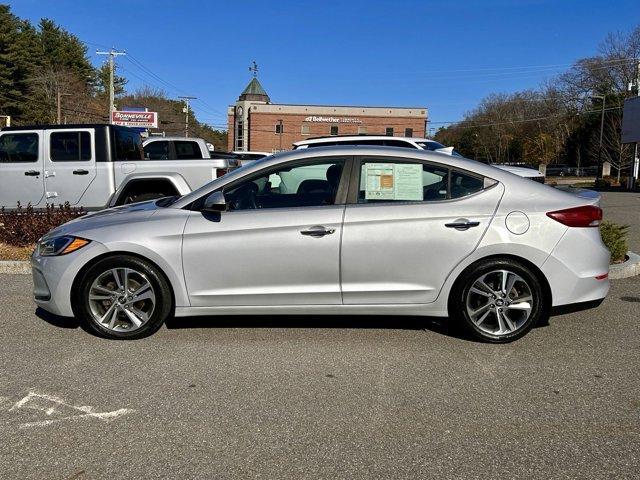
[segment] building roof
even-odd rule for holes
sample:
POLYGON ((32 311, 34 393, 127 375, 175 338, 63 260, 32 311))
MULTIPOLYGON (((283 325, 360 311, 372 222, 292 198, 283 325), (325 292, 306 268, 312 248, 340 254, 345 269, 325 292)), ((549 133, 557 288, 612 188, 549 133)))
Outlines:
POLYGON ((248 94, 267 95, 266 91, 263 88, 257 78, 254 77, 247 86, 242 93, 243 94, 248 94))
POLYGON ((253 100, 264 101, 269 102, 269 97, 256 77, 254 77, 240 95, 239 100, 253 100))

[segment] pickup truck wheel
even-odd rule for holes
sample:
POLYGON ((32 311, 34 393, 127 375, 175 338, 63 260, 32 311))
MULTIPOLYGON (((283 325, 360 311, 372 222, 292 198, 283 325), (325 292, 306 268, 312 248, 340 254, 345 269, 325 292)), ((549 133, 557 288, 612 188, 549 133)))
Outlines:
POLYGON ((152 264, 139 258, 125 255, 118 255, 100 260, 86 271, 78 283, 77 294, 74 303, 74 311, 86 330, 99 336, 112 339, 137 339, 151 335, 159 329, 172 312, 172 297, 170 288, 163 274, 152 264))
POLYGON ((157 192, 158 193, 133 193, 126 196, 122 204, 128 204, 146 201, 156 199, 162 198, 166 196, 165 194, 157 192))

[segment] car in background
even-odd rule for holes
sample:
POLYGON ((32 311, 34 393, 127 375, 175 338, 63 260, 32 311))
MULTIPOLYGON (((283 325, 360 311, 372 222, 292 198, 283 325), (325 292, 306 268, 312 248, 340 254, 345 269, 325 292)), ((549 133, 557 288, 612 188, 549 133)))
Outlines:
POLYGON ((382 315, 399 314, 446 317, 479 340, 504 343, 524 336, 536 323, 545 321, 554 306, 591 307, 599 304, 608 292, 609 252, 602 242, 598 226, 603 215, 596 200, 572 195, 473 160, 416 149, 354 146, 301 149, 270 156, 229 173, 184 196, 139 203, 93 213, 56 228, 39 240, 32 258, 35 303, 41 308, 57 315, 77 317, 92 333, 114 339, 135 339, 156 332, 170 315, 181 317, 197 315, 310 314, 341 315, 382 315))
POLYGON ((550 164, 546 166, 546 176, 564 176, 569 175, 570 171, 570 167, 565 164, 550 164))
MULTIPOLYGON (((293 145, 294 150, 298 149, 337 145, 342 146, 352 145, 375 146, 386 146, 417 149, 431 151, 461 157, 463 156, 452 147, 447 147, 434 140, 422 138, 406 137, 397 137, 378 135, 345 135, 343 136, 329 136, 309 138, 295 143, 293 145)), ((495 164, 494 166, 519 176, 531 179, 540 183, 544 183, 546 177, 536 170, 532 168, 521 167, 495 164)))

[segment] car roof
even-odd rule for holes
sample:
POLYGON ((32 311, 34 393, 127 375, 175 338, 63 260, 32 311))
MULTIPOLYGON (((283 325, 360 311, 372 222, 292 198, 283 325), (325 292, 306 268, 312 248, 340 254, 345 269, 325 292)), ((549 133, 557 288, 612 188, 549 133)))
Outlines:
POLYGON ((225 175, 182 197, 171 208, 183 208, 198 198, 211 192, 239 178, 257 171, 291 161, 322 157, 361 156, 413 159, 431 161, 442 165, 465 170, 500 181, 515 181, 519 178, 527 182, 531 181, 489 165, 473 160, 432 151, 399 147, 349 145, 347 146, 328 146, 309 149, 301 149, 278 153, 255 161, 248 165, 225 175))
POLYGON ((197 137, 172 136, 167 136, 163 137, 159 136, 153 136, 145 139, 144 142, 157 141, 199 141, 204 139, 197 137))
POLYGON ((329 142, 343 142, 357 140, 392 140, 410 142, 436 142, 425 138, 413 137, 405 137, 381 135, 338 135, 336 136, 332 136, 312 137, 293 143, 294 146, 306 145, 311 144, 329 142))
POLYGON ((1 131, 39 130, 73 129, 86 128, 111 127, 115 128, 124 129, 130 129, 130 127, 109 124, 103 123, 93 123, 89 124, 56 124, 34 125, 27 125, 3 127, 1 131))

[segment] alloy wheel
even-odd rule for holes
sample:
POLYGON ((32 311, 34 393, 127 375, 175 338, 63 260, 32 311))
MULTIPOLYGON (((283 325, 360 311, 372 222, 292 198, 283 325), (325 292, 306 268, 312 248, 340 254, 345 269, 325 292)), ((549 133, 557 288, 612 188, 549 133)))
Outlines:
POLYGON ((520 275, 508 270, 494 270, 479 276, 472 284, 466 295, 466 307, 468 315, 475 326, 484 333, 496 336, 502 336, 511 334, 517 331, 525 325, 532 312, 535 300, 530 286, 520 275))
POLYGON ((143 326, 152 317, 156 304, 156 296, 152 285, 144 274, 134 269, 128 268, 113 268, 102 273, 94 280, 89 290, 89 308, 94 321, 102 327, 115 332, 128 332, 136 330, 143 326))

